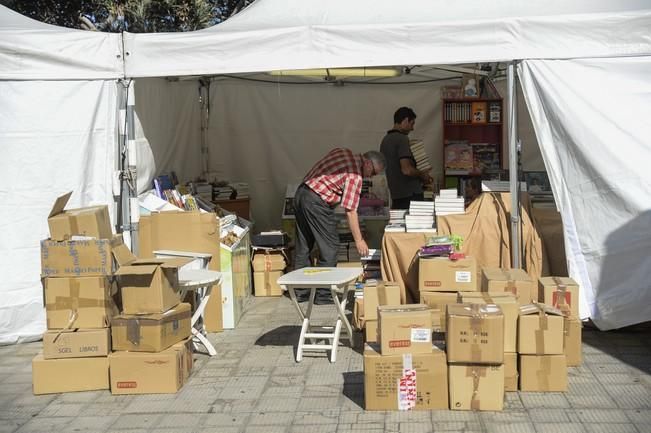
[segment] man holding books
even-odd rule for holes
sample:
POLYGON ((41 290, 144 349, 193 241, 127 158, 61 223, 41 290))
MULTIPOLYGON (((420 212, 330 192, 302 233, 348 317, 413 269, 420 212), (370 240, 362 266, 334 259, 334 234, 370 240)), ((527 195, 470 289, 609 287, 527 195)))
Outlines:
POLYGON ((331 267, 336 265, 339 240, 335 210, 336 205, 340 205, 344 208, 348 222, 358 253, 362 256, 368 255, 368 247, 361 234, 357 212, 362 186, 362 179, 379 174, 385 170, 385 158, 380 152, 370 151, 363 154, 354 154, 350 149, 335 148, 313 166, 297 190, 294 199, 296 226, 296 238, 295 265, 296 269, 310 266, 309 255, 315 243, 318 247, 320 256, 318 266, 331 267))
MULTIPOLYGON (((408 135, 414 128, 416 116, 415 112, 409 107, 400 107, 394 114, 394 124, 393 129, 389 130, 380 145, 380 150, 386 159, 386 176, 392 199, 392 209, 408 209, 410 201, 420 201, 424 200, 423 189, 423 184, 428 184, 432 182, 432 178, 427 170, 417 168, 417 161, 410 147, 410 141, 408 135)), ((421 156, 426 167, 430 166, 423 148, 421 156)))

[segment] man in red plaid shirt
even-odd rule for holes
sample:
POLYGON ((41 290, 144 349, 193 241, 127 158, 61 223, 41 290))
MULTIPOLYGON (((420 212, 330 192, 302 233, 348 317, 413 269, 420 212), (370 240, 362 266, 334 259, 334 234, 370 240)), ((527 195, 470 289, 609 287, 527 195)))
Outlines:
POLYGON ((297 190, 294 200, 297 233, 295 263, 296 269, 310 266, 309 257, 315 242, 318 247, 320 255, 318 265, 328 267, 336 266, 337 260, 337 249, 339 242, 336 226, 335 207, 339 204, 344 208, 357 250, 362 257, 368 255, 368 247, 362 236, 357 212, 362 186, 362 180, 383 172, 385 165, 385 158, 380 152, 372 151, 356 155, 349 149, 338 148, 331 151, 313 166, 297 190))

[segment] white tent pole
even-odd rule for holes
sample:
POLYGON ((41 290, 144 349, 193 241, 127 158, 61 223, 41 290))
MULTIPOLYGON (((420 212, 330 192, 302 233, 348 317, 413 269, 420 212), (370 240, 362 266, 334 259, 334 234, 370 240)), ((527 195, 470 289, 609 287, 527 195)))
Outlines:
POLYGON ((203 174, 206 178, 210 169, 209 162, 209 149, 207 141, 207 134, 210 111, 209 103, 210 83, 210 79, 200 79, 199 82, 200 85, 199 90, 201 113, 201 153, 203 174))
POLYGON ((517 110, 515 72, 516 60, 509 63, 507 70, 507 85, 508 97, 507 101, 508 129, 509 157, 509 171, 511 202, 511 246, 512 268, 521 268, 520 245, 520 214, 519 191, 518 166, 517 137, 517 110))
POLYGON ((120 80, 122 97, 120 115, 120 139, 121 147, 119 160, 121 175, 121 196, 122 222, 121 228, 125 239, 125 243, 130 244, 132 252, 137 255, 139 253, 138 240, 139 205, 137 195, 137 155, 135 137, 135 94, 132 80, 120 80))

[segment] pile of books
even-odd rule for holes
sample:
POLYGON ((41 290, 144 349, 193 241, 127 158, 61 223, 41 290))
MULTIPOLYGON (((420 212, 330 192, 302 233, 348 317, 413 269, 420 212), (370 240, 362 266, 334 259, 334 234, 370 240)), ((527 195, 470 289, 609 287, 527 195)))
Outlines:
POLYGON ((464 198, 457 195, 457 191, 455 187, 450 189, 442 189, 436 197, 434 201, 435 212, 437 216, 448 215, 461 214, 465 213, 464 198))
POLYGON ((364 272, 364 280, 373 279, 381 279, 381 268, 380 264, 381 256, 381 249, 369 249, 369 252, 367 256, 360 257, 360 258, 364 272))
MULTIPOLYGON (((510 192, 510 181, 506 180, 500 181, 502 180, 482 180, 482 192, 510 192)), ((520 191, 527 191, 527 186, 526 182, 520 182, 520 191)))
POLYGON ((229 185, 224 186, 213 186, 213 201, 219 201, 230 200, 234 193, 234 189, 229 185))
POLYGON ((425 150, 424 144, 422 140, 410 140, 410 148, 413 156, 416 162, 416 167, 418 170, 428 172, 432 170, 432 166, 430 162, 429 158, 425 150))
POLYGON ((244 182, 234 182, 229 184, 229 185, 236 193, 236 198, 239 199, 245 198, 249 198, 250 194, 249 189, 249 184, 244 182))
POLYGON ((434 202, 420 201, 411 201, 410 204, 409 212, 405 217, 406 232, 436 232, 435 225, 434 214, 435 210, 434 206, 434 202))

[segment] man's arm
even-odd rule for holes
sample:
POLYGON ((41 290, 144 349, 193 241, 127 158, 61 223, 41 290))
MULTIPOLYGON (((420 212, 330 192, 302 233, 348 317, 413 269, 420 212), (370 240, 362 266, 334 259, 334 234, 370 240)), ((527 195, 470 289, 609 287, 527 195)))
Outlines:
POLYGON ((403 175, 411 177, 416 177, 420 178, 423 183, 426 184, 432 183, 433 179, 428 172, 417 170, 413 163, 409 158, 401 158, 400 163, 401 171, 403 175))
POLYGON ((359 220, 358 215, 356 210, 347 210, 346 213, 347 220, 353 236, 355 242, 356 248, 360 256, 367 256, 369 251, 368 245, 367 245, 362 236, 361 230, 359 224, 359 220))

